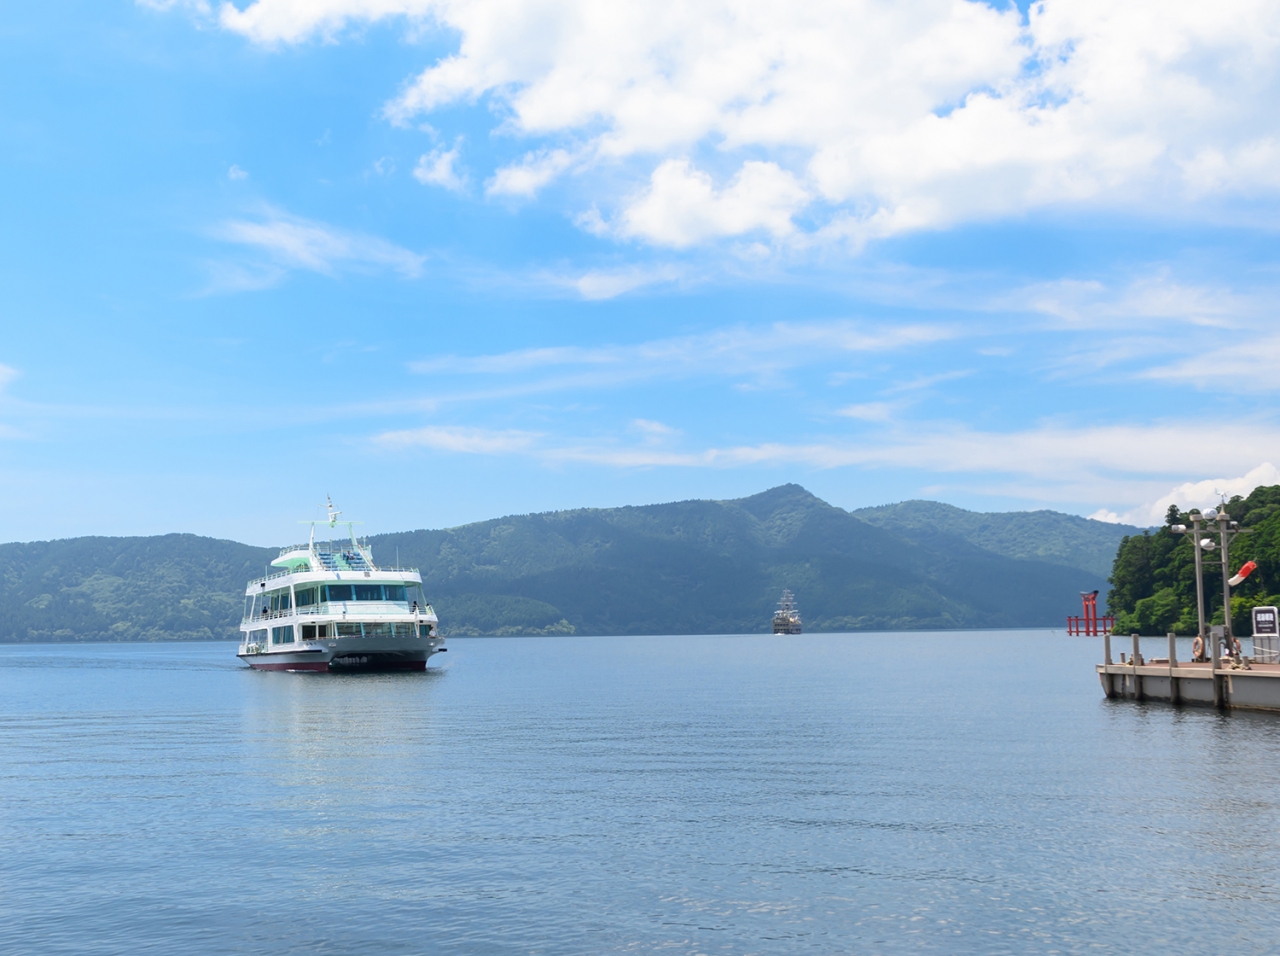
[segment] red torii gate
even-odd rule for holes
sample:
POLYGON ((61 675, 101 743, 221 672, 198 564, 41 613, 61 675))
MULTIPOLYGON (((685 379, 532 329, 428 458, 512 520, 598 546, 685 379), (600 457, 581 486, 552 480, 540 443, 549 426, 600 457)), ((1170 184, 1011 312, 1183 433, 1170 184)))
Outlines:
POLYGON ((1114 625, 1114 616, 1110 615, 1099 617, 1097 611, 1097 599, 1099 592, 1095 590, 1091 592, 1081 592, 1083 607, 1083 616, 1068 616, 1068 635, 1089 636, 1102 636, 1111 632, 1114 625))

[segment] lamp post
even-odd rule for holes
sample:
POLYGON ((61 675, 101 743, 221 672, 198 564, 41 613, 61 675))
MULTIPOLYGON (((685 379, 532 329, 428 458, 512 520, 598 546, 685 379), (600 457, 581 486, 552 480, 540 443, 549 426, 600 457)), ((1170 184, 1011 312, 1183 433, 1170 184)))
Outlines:
MULTIPOLYGON (((1206 626, 1204 595, 1201 529, 1200 524, 1202 517, 1199 512, 1193 512, 1190 516, 1192 525, 1190 529, 1180 524, 1172 525, 1170 529, 1173 533, 1180 534, 1192 533, 1198 618, 1198 635, 1202 646, 1202 652, 1195 660, 1202 662, 1205 658, 1204 652, 1209 650, 1209 641, 1206 626)), ((1216 668, 1216 650, 1212 658, 1216 668)))
POLYGON ((1229 546, 1232 535, 1229 529, 1233 523, 1225 512, 1220 512, 1217 517, 1221 544, 1221 565, 1223 580, 1224 625, 1223 633, 1227 657, 1234 658, 1236 655, 1234 650, 1235 644, 1233 639, 1231 613, 1229 555, 1229 546))
POLYGON ((1220 557, 1223 579, 1224 624, 1222 631, 1228 658, 1235 658, 1234 642, 1231 621, 1229 552, 1231 540, 1238 534, 1250 533, 1250 529, 1240 529, 1237 522, 1232 521, 1226 512, 1211 508, 1206 513, 1191 513, 1191 529, 1181 524, 1169 526, 1173 533, 1192 534, 1195 563, 1199 636, 1202 642, 1202 654, 1198 660, 1204 661, 1204 651, 1208 652, 1213 674, 1214 704, 1222 707, 1224 700, 1222 681, 1216 674, 1219 666, 1220 652, 1218 640, 1207 633, 1205 608, 1202 553, 1220 547, 1220 557), (1213 539, 1213 534, 1218 537, 1217 543, 1213 539), (1202 529, 1206 536, 1201 538, 1202 529))

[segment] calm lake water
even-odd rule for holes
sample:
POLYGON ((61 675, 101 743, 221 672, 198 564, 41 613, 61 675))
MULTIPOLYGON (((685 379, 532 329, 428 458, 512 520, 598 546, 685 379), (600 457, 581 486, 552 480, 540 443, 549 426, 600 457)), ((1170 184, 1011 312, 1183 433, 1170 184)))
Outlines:
POLYGON ((1093 669, 1101 641, 1044 632, 984 633, 714 637, 456 639, 427 674, 340 676, 252 672, 236 661, 232 644, 0 646, 0 952, 7 954, 267 953, 406 954, 1272 953, 1280 946, 1280 718, 1104 701, 1093 669))

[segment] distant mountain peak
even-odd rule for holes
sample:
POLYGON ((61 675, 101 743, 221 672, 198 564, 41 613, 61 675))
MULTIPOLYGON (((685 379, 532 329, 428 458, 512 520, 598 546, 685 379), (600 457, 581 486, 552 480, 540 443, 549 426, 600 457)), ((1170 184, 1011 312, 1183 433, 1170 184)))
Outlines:
POLYGON ((794 483, 787 483, 747 497, 731 500, 725 503, 736 505, 762 521, 781 510, 808 509, 818 506, 828 508, 834 507, 814 495, 802 486, 794 483))

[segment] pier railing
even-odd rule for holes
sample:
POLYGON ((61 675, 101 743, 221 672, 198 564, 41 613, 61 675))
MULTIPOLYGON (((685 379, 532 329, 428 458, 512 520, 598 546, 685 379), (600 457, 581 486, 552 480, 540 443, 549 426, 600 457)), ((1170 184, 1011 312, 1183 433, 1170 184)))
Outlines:
POLYGON ((1280 664, 1280 635, 1255 635, 1252 639, 1252 659, 1259 663, 1280 664))
MULTIPOLYGON (((1193 649, 1194 635, 1167 635, 1103 634, 1104 663, 1131 665, 1137 660, 1138 664, 1180 665, 1194 663, 1193 649)), ((1280 647, 1275 639, 1243 637, 1238 639, 1241 645, 1241 657, 1251 663, 1280 663, 1280 647)), ((1220 660, 1228 661, 1227 655, 1222 653, 1220 660)), ((1209 656, 1210 650, 1205 648, 1205 656, 1209 656)), ((1219 637, 1210 639, 1223 640, 1219 637)))

